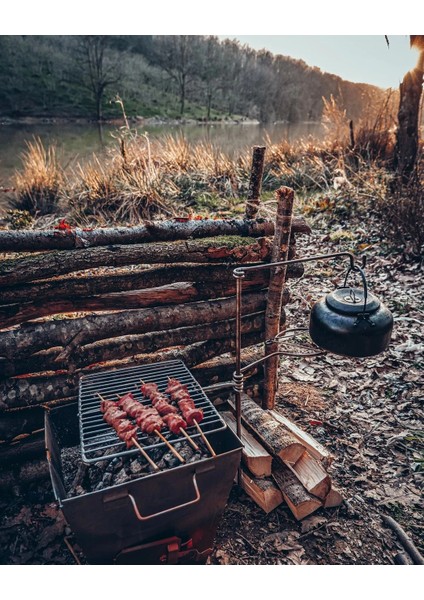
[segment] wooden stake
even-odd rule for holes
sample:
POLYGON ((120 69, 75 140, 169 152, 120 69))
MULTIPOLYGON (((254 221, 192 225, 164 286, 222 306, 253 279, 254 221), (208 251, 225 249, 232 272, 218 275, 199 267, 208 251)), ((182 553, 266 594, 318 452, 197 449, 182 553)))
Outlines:
POLYGON ((262 146, 254 146, 253 148, 251 172, 245 212, 246 219, 255 219, 259 210, 261 189, 264 167, 264 159, 266 147, 262 146))
MULTIPOLYGON (((271 262, 287 261, 290 241, 294 195, 294 191, 290 188, 282 186, 276 192, 278 203, 271 262)), ((271 340, 279 333, 284 283, 286 279, 287 267, 286 265, 271 270, 265 321, 265 340, 271 340)), ((264 399, 263 408, 273 409, 275 404, 275 396, 277 389, 277 383, 279 356, 274 356, 265 362, 264 399)), ((270 355, 278 350, 277 342, 265 343, 265 355, 270 355)))
POLYGON ((216 457, 216 454, 199 425, 195 419, 193 419, 193 421, 197 429, 206 445, 208 449, 213 457, 216 457))

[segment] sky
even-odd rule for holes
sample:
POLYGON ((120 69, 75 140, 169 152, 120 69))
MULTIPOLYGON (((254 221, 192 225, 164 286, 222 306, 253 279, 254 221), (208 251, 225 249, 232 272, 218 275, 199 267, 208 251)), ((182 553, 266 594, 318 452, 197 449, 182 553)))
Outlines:
POLYGON ((275 54, 280 54, 303 60, 310 66, 315 66, 326 72, 334 74, 352 82, 373 84, 383 88, 397 88, 406 72, 415 66, 418 57, 416 49, 409 49, 409 35, 388 35, 389 48, 383 35, 229 35, 219 37, 239 40, 242 44, 246 44, 257 50, 264 48, 275 54))

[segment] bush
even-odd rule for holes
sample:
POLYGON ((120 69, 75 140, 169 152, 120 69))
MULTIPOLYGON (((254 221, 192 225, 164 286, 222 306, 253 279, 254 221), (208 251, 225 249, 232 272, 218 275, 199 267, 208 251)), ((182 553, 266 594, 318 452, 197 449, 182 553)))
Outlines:
POLYGON ((424 192, 423 185, 417 181, 408 186, 404 186, 383 198, 379 199, 375 207, 384 227, 386 237, 402 248, 403 245, 403 254, 411 256, 415 258, 422 258, 424 249, 424 192))

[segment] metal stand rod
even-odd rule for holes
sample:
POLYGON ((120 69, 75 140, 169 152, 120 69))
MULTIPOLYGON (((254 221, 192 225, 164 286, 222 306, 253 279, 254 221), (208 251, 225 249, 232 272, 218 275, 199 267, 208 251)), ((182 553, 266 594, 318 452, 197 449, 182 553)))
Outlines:
MULTIPOLYGON (((298 356, 298 354, 281 351, 276 352, 257 360, 241 369, 241 328, 242 306, 242 280, 248 272, 263 270, 292 264, 344 257, 349 259, 350 265, 349 269, 355 272, 361 269, 355 265, 355 258, 353 254, 349 252, 334 253, 318 255, 308 257, 277 262, 243 267, 238 267, 233 270, 233 275, 236 279, 236 349, 235 371, 233 375, 233 387, 235 395, 236 421, 236 431, 237 435, 241 440, 241 395, 243 391, 244 383, 244 373, 253 366, 260 364, 269 358, 277 355, 282 356, 298 356)), ((318 351, 315 353, 303 354, 300 356, 314 356, 325 354, 325 352, 318 351)), ((239 485, 241 480, 241 472, 239 467, 238 476, 239 485)), ((278 333, 275 340, 281 335, 278 333)), ((286 333, 290 331, 295 330, 287 330, 286 333)))

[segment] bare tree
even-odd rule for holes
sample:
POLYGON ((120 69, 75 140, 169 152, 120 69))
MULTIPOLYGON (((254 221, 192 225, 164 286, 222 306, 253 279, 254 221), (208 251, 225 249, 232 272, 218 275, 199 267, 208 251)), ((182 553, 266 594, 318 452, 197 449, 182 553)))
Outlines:
POLYGON ((184 116, 187 94, 187 90, 190 83, 198 75, 198 64, 197 49, 201 36, 185 35, 173 35, 169 36, 157 36, 154 41, 153 51, 150 57, 150 61, 164 70, 173 81, 177 84, 180 102, 180 115, 184 116))
POLYGON ((109 36, 96 36, 90 35, 80 37, 79 48, 80 69, 82 69, 84 76, 82 82, 91 92, 95 105, 96 117, 98 122, 103 121, 103 103, 106 89, 111 86, 117 83, 120 79, 119 69, 117 60, 113 59, 108 51, 109 36))

